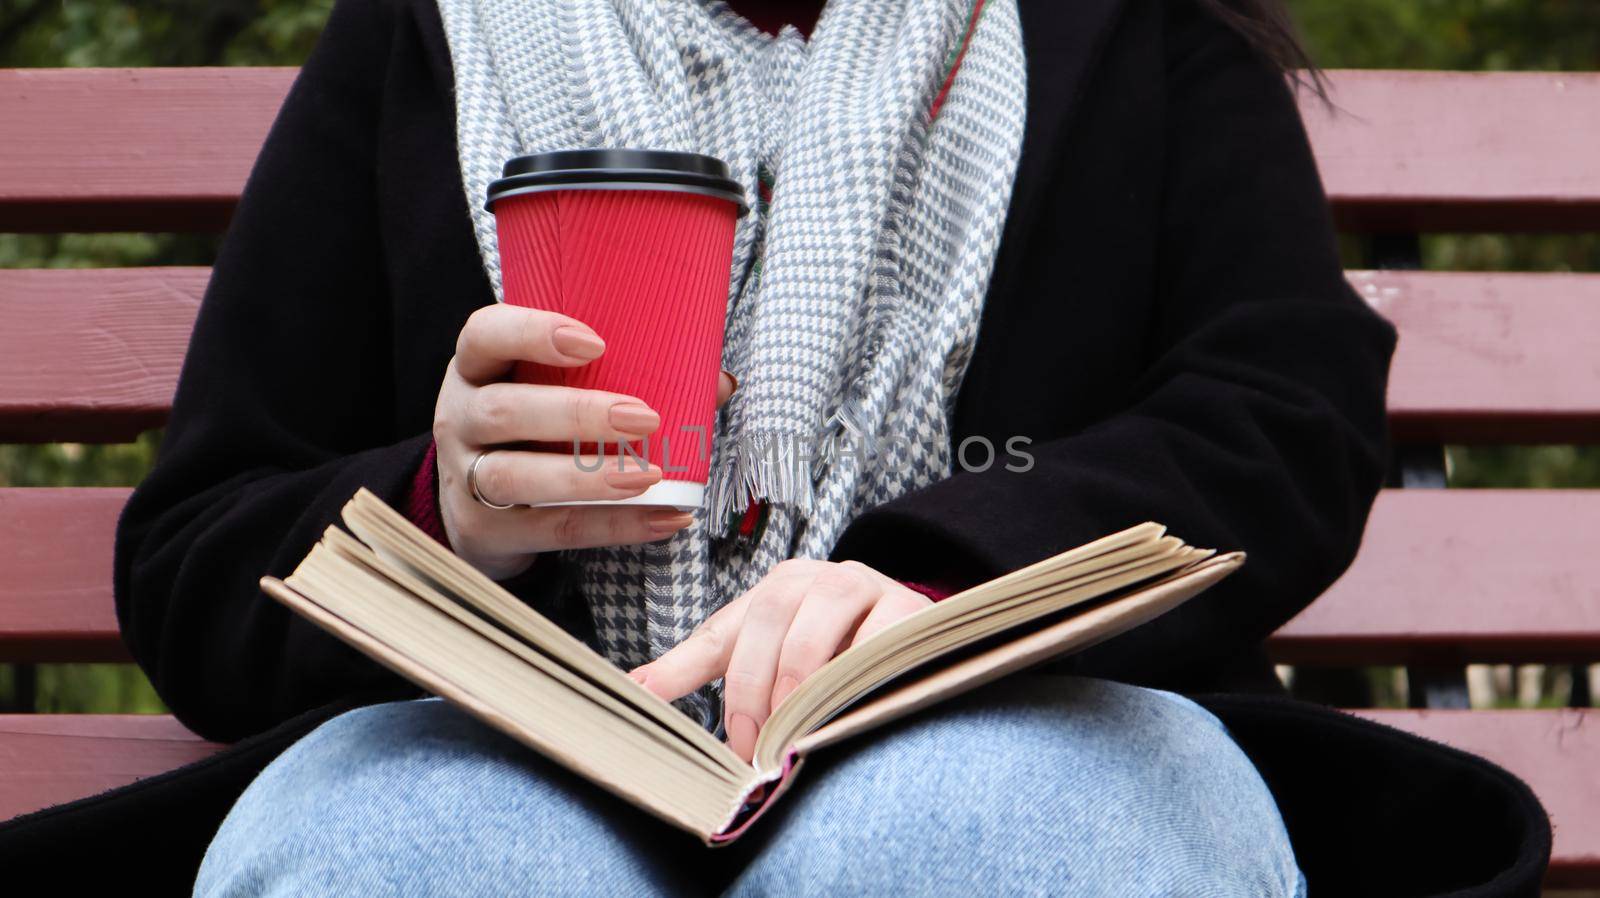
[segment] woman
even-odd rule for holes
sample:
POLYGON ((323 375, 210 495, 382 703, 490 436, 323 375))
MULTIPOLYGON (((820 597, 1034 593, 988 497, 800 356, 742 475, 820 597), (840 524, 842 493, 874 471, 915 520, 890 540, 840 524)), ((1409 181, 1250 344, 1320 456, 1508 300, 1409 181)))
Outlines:
POLYGON ((176 714, 199 733, 227 741, 270 730, 209 794, 220 809, 286 743, 230 810, 200 867, 196 894, 997 893, 1277 895, 1373 893, 1405 830, 1405 894, 1487 883, 1507 894, 1537 881, 1539 837, 1509 847, 1484 833, 1527 800, 1519 786, 1469 758, 1279 699, 1209 698, 1204 707, 1174 693, 1272 691, 1260 642, 1336 578, 1354 554, 1385 464, 1384 382, 1395 334, 1344 285, 1322 192, 1282 64, 1297 57, 1277 11, 1260 2, 861 0, 720 5, 682 0, 528 3, 344 0, 286 102, 247 187, 198 321, 160 463, 129 503, 118 536, 117 602, 127 643, 176 714), (412 688, 258 594, 257 576, 288 571, 358 487, 368 487, 668 698, 686 697, 745 756, 771 707, 842 645, 967 585, 1143 519, 1161 520, 1192 543, 1249 551, 1242 573, 1171 614, 1076 657, 1049 678, 1015 678, 828 756, 778 817, 731 851, 709 854, 412 688), (496 254, 478 205, 485 172, 511 154, 570 143, 635 144, 643 135, 728 157, 749 191, 770 180, 771 204, 742 223, 733 280, 724 431, 763 432, 786 376, 772 361, 772 307, 798 308, 817 319, 812 409, 864 415, 870 432, 921 434, 902 473, 833 464, 815 497, 768 489, 768 531, 749 538, 723 532, 721 512, 494 507, 637 494, 660 473, 617 479, 513 446, 529 440, 638 437, 657 427, 654 412, 631 398, 506 383, 514 361, 578 366, 604 355, 606 338, 579 321, 496 305, 496 254), (1371 824, 1358 823, 1374 789, 1399 778, 1441 787, 1371 824), (973 438, 1027 448, 1028 469, 961 464, 952 451, 973 438), (1344 823, 1375 835, 1377 870, 1346 862, 1337 841, 1344 823), (640 615, 641 577, 673 576, 671 595, 640 615), (806 244, 807 212, 828 235, 806 244))

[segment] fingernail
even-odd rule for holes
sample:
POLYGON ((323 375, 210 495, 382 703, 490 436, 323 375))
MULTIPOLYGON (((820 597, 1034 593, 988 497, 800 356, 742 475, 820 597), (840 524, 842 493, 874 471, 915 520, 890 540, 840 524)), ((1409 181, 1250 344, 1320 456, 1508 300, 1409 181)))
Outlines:
POLYGON ((729 391, 730 395, 738 390, 739 383, 738 378, 731 372, 723 370, 722 375, 728 378, 732 385, 729 391))
POLYGON ((583 328, 569 325, 557 328, 551 335, 551 341, 558 352, 569 357, 587 360, 596 359, 604 353, 605 342, 597 335, 583 328))
POLYGON ((662 478, 662 470, 658 467, 652 466, 644 470, 639 470, 635 468, 626 468, 622 470, 609 470, 604 475, 604 480, 611 488, 626 490, 641 490, 654 484, 662 478))
POLYGON ((636 402, 621 402, 610 407, 609 419, 613 427, 625 433, 646 435, 654 432, 660 426, 660 416, 646 405, 636 402))
POLYGON ((783 675, 778 681, 773 692, 772 703, 773 708, 776 709, 781 703, 798 685, 798 680, 792 676, 788 675, 783 675))
POLYGON ((693 515, 689 513, 672 511, 663 511, 649 514, 646 518, 647 527, 653 532, 661 534, 668 534, 676 532, 690 525, 693 521, 693 515))
POLYGON ((643 686, 647 678, 641 667, 627 672, 628 677, 643 686))
POLYGON ((728 744, 742 755, 748 755, 755 743, 757 735, 757 726, 753 719, 747 715, 740 713, 734 713, 729 716, 726 725, 728 736, 728 744))

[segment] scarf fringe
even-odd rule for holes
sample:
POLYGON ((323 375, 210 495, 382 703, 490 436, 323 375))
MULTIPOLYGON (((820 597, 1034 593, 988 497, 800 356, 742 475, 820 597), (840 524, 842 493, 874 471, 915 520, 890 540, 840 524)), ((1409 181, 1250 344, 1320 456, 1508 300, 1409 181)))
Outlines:
POLYGON ((742 514, 753 500, 788 506, 803 515, 811 511, 815 497, 813 474, 816 462, 803 454, 814 450, 807 448, 823 441, 815 435, 802 435, 786 432, 763 431, 741 434, 737 445, 730 447, 722 464, 712 472, 709 508, 714 521, 727 520, 730 516, 742 514))
POLYGON ((744 435, 728 450, 726 460, 711 472, 709 511, 714 522, 743 514, 752 502, 762 501, 788 507, 804 517, 810 514, 816 501, 817 485, 825 474, 846 452, 862 453, 870 451, 869 437, 874 433, 861 397, 853 397, 845 402, 818 433, 802 435, 780 431, 764 431, 744 435))

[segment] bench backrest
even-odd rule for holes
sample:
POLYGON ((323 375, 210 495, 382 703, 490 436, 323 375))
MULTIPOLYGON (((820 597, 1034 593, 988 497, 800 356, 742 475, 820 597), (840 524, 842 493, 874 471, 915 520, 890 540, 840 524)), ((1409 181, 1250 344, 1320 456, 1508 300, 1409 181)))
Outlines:
MULTIPOLYGON (((1586 492, 1395 490, 1381 497, 1362 556, 1335 589, 1273 639, 1273 652, 1285 662, 1402 663, 1423 660, 1571 660, 1600 658, 1600 560, 1586 545, 1600 523, 1600 497, 1586 492)), ((1593 110, 1600 107, 1600 74, 1332 72, 1339 112, 1308 96, 1303 107, 1336 216, 1346 231, 1380 236, 1428 231, 1600 231, 1600 154, 1593 110)), ((215 231, 221 229, 294 72, 290 69, 0 70, 0 231, 215 231)), ((1389 399, 1397 439, 1412 444, 1600 441, 1600 274, 1436 273, 1389 270, 1351 272, 1352 281, 1402 332, 1389 399)), ((122 442, 163 423, 192 323, 209 272, 203 267, 81 270, 0 270, 0 442, 122 442)), ((126 657, 117 635, 110 597, 110 537, 124 490, 0 488, 0 661, 105 660, 126 657)))

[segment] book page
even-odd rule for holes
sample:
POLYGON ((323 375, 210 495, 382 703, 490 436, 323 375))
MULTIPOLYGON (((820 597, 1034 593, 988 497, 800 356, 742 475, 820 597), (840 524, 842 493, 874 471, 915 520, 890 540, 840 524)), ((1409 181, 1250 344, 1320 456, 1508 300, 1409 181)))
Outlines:
POLYGON ((1244 562, 1244 554, 1235 552, 1214 557, 1127 594, 944 667, 937 667, 925 676, 910 677, 904 686, 889 686, 886 691, 798 739, 791 747, 801 755, 866 731, 1021 670, 1087 648, 1164 614, 1229 575, 1244 562))
POLYGON ((713 774, 677 752, 665 751, 645 734, 596 711, 590 696, 569 688, 504 651, 458 627, 440 612, 419 605, 399 590, 349 579, 346 571, 324 569, 326 559, 308 560, 285 582, 266 580, 262 586, 273 596, 388 667, 440 695, 553 760, 665 820, 706 838, 727 818, 745 785, 713 774))
POLYGON ((364 488, 345 508, 344 521, 380 558, 491 617, 494 621, 647 716, 723 766, 734 770, 748 767, 730 748, 669 704, 661 700, 593 650, 520 601, 489 578, 433 540, 364 488))
MULTIPOLYGON (((683 739, 675 728, 661 726, 656 719, 604 689, 595 686, 545 653, 537 643, 525 642, 473 613, 461 603, 441 593, 429 584, 392 565, 385 565, 372 549, 335 527, 329 527, 322 542, 330 551, 366 568, 373 576, 383 577, 448 616, 480 637, 488 640, 572 689, 590 695, 601 710, 627 721, 663 744, 664 751, 690 751, 690 757, 736 781, 748 779, 750 767, 715 739, 683 739), (706 751, 706 743, 713 743, 723 750, 706 751)), ((697 735, 706 731, 690 725, 697 735)), ((667 706, 680 721, 684 717, 667 706)))
POLYGON ((835 657, 795 689, 767 720, 757 741, 756 768, 767 771, 780 762, 784 747, 890 679, 932 659, 1030 620, 1051 614, 1177 570, 1207 556, 1208 551, 1191 549, 1178 540, 1141 526, 1141 537, 1128 546, 1120 539, 1130 531, 1099 542, 1111 551, 1078 554, 1075 564, 1052 564, 1041 577, 1037 565, 948 599, 904 619, 835 657))

